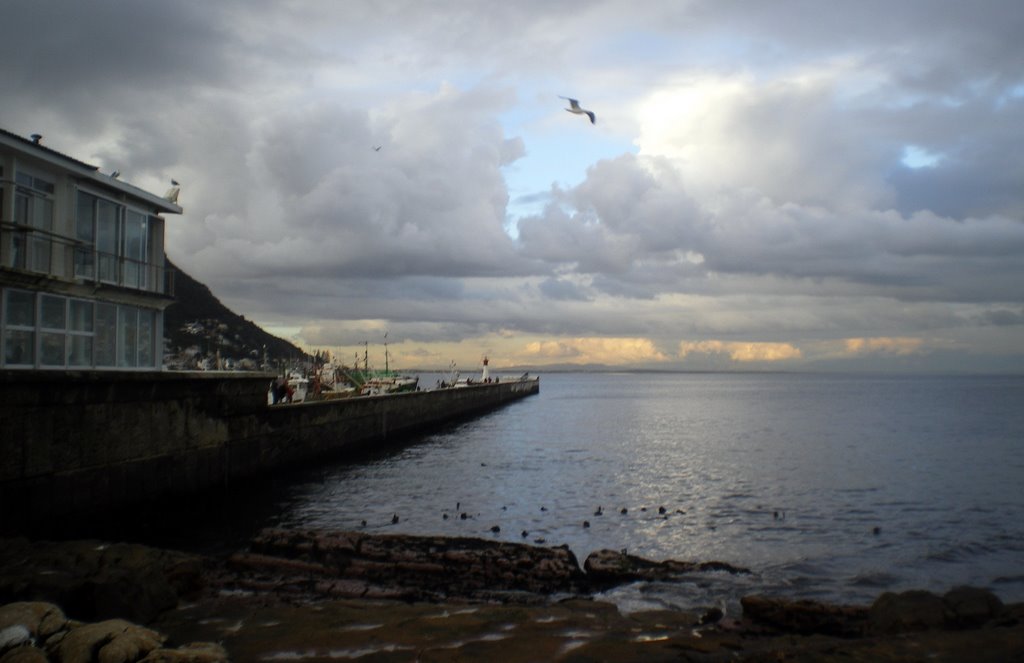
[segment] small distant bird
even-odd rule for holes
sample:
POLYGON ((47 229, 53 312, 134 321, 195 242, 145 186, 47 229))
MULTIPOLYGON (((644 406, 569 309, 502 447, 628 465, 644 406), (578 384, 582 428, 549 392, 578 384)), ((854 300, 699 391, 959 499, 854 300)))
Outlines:
POLYGON ((365 520, 361 520, 361 525, 362 527, 366 527, 367 523, 367 521, 365 520))
POLYGON ((590 522, 585 520, 583 522, 583 527, 585 528, 589 528, 590 526, 590 522))
POLYGON ((43 137, 41 134, 35 133, 31 135, 32 142, 39 145, 43 137))
POLYGON ((495 525, 490 528, 493 533, 499 533, 500 531, 500 526, 496 525, 495 525))
POLYGON ((378 152, 381 150, 382 146, 377 146, 373 147, 373 150, 378 152))
POLYGON ((394 514, 393 513, 392 521, 391 519, 392 524, 396 524, 399 522, 399 518, 397 514, 398 513, 394 514))
POLYGON ((659 514, 665 515, 664 514, 666 513, 666 509, 664 506, 660 506, 658 510, 659 514))
POLYGON ((597 510, 594 513, 595 516, 599 516, 603 515, 603 511, 602 506, 598 506, 597 510))
POLYGON ((622 507, 624 508, 621 508, 620 512, 622 515, 626 515, 628 513, 628 509, 626 507, 622 507))
POLYGON ((115 179, 119 177, 120 176, 120 172, 119 170, 115 170, 110 173, 110 177, 115 179))
POLYGON ((577 99, 561 96, 560 98, 568 100, 570 103, 570 108, 564 109, 569 112, 588 116, 592 124, 596 124, 596 117, 594 112, 581 108, 577 99))
POLYGON ((521 533, 521 537, 523 538, 527 538, 529 536, 529 532, 525 530, 524 529, 521 533))

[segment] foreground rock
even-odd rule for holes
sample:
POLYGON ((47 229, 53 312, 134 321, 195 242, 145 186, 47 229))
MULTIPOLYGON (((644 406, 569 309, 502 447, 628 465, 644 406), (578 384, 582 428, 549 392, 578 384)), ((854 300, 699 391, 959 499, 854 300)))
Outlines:
POLYGON ((230 588, 330 598, 382 598, 435 601, 457 597, 466 599, 516 601, 544 600, 553 594, 578 593, 586 590, 586 580, 573 553, 566 547, 549 548, 471 538, 430 537, 397 535, 366 535, 362 533, 268 530, 254 540, 249 551, 231 556, 222 582, 230 588))
POLYGON ((731 574, 750 574, 749 569, 738 567, 722 562, 713 561, 707 562, 686 562, 671 560, 656 562, 622 552, 608 550, 602 550, 590 554, 585 561, 584 569, 591 584, 597 586, 607 586, 639 581, 664 581, 676 579, 693 573, 714 572, 725 572, 731 574))
POLYGON ((208 662, 266 660, 332 660, 441 661, 634 660, 867 661, 913 660, 978 661, 1024 660, 1024 604, 1006 605, 985 589, 957 588, 941 596, 925 592, 887 593, 868 606, 842 606, 761 596, 745 596, 742 616, 662 610, 622 614, 614 605, 590 599, 591 591, 624 582, 689 580, 693 573, 748 573, 743 569, 716 562, 654 562, 620 552, 600 551, 588 557, 582 570, 567 547, 545 548, 477 539, 270 530, 261 534, 247 550, 222 559, 206 559, 142 547, 85 542, 14 545, 15 555, 0 540, 0 590, 23 595, 55 593, 75 599, 74 607, 24 602, 0 608, 0 663, 16 661, 208 662), (64 617, 112 610, 138 596, 143 609, 129 607, 82 624, 64 617), (126 613, 150 614, 173 600, 151 621, 128 619, 126 613))
POLYGON ((198 642, 176 647, 165 647, 167 637, 159 632, 117 618, 94 623, 83 623, 67 619, 59 606, 43 602, 17 602, 0 606, 0 662, 7 663, 94 663, 225 663, 229 657, 222 646, 208 642, 198 642))
POLYGON ((979 588, 958 587, 941 596, 927 591, 915 590, 898 593, 885 592, 870 606, 838 606, 807 600, 796 601, 764 596, 747 596, 742 599, 743 616, 749 623, 782 632, 806 635, 819 634, 847 637, 891 635, 925 631, 973 629, 1017 624, 1024 616, 1021 606, 1008 608, 991 592, 979 588))
POLYGON ((143 623, 176 606, 181 597, 197 594, 202 584, 202 559, 196 556, 139 545, 93 541, 51 542, 34 542, 21 538, 0 540, 0 603, 43 600, 58 604, 78 619, 99 620, 117 617, 143 623))

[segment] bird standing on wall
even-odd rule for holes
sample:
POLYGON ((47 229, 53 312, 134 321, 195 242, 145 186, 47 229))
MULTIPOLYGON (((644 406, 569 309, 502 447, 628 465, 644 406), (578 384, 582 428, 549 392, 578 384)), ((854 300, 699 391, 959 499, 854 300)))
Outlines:
POLYGON ((596 117, 594 112, 581 108, 577 99, 561 96, 560 98, 568 100, 570 103, 570 108, 565 108, 566 111, 576 114, 582 114, 588 116, 592 124, 596 124, 596 117))
POLYGON ((180 192, 180 183, 173 179, 171 181, 171 187, 164 195, 164 199, 169 201, 169 202, 177 204, 178 199, 180 192))

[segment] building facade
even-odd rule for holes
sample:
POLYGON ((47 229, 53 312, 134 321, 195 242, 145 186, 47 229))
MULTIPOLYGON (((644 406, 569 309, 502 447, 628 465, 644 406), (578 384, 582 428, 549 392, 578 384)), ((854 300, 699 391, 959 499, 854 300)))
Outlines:
POLYGON ((165 267, 163 215, 182 213, 172 194, 164 198, 139 189, 78 160, 44 146, 40 137, 25 138, 0 129, 0 370, 159 370, 162 364, 163 311, 173 300, 173 274, 165 267))

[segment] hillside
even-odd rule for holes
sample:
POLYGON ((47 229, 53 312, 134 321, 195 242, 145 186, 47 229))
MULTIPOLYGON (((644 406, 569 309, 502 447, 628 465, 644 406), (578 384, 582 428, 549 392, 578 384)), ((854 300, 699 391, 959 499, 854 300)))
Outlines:
POLYGON ((203 359, 214 359, 219 351, 221 358, 236 368, 255 368, 263 362, 264 352, 272 367, 282 360, 294 360, 305 356, 302 350, 290 342, 269 334, 254 323, 228 309, 208 288, 175 265, 168 259, 167 266, 175 271, 175 301, 166 309, 164 319, 165 351, 165 363, 177 368, 196 368, 203 359))

